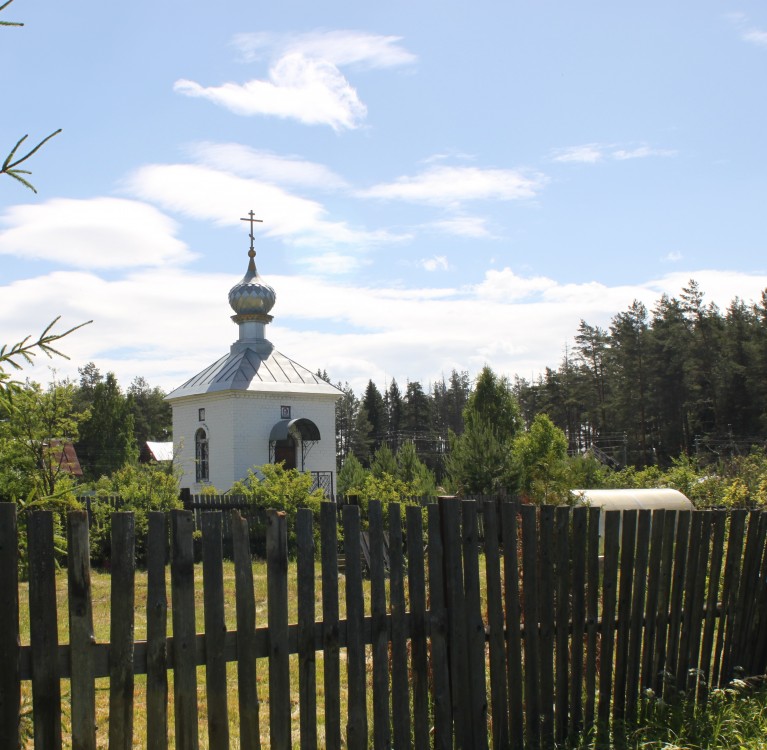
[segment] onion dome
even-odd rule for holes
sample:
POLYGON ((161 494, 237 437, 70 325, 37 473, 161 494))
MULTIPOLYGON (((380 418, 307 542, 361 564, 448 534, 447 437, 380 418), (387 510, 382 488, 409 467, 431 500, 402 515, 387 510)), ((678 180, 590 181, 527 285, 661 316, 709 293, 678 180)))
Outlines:
POLYGON ((265 283, 258 273, 255 264, 255 252, 252 247, 248 253, 250 259, 247 271, 242 280, 229 291, 228 299, 231 307, 238 316, 267 315, 275 304, 276 296, 274 289, 265 283))

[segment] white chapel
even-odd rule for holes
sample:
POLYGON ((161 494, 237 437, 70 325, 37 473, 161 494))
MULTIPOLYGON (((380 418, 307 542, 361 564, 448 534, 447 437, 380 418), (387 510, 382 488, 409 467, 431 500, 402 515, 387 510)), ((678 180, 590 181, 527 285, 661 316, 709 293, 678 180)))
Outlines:
POLYGON ((336 480, 335 419, 335 402, 342 395, 341 391, 275 349, 265 335, 265 328, 273 319, 270 312, 276 301, 275 291, 259 276, 255 263, 253 224, 255 220, 251 210, 249 263, 245 277, 230 290, 228 297, 240 335, 227 354, 174 390, 166 397, 172 407, 174 460, 181 474, 180 487, 196 495, 209 485, 226 492, 236 480, 245 479, 248 469, 267 463, 284 462, 285 467, 311 473, 316 487, 322 488, 330 499, 334 497, 336 480))

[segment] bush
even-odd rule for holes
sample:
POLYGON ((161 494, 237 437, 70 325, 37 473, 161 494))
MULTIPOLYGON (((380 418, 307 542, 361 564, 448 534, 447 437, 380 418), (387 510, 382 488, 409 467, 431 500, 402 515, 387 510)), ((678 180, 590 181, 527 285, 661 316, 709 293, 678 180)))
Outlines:
POLYGON ((138 564, 144 564, 146 557, 146 541, 148 530, 148 515, 150 511, 167 511, 183 507, 179 498, 179 487, 177 477, 161 467, 152 465, 127 465, 107 477, 103 477, 96 482, 94 500, 91 504, 92 525, 90 531, 91 556, 94 563, 102 564, 111 558, 111 516, 114 511, 133 511, 135 520, 136 559, 138 564), (115 505, 108 501, 109 496, 119 498, 115 505))

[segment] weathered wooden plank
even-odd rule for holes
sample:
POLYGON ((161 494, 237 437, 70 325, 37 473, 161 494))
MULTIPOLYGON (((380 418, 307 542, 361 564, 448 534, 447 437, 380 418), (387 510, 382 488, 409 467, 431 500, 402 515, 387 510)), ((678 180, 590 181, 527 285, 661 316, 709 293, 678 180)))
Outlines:
POLYGON ((597 705, 597 721, 596 744, 597 750, 610 747, 610 713, 614 663, 615 608, 616 604, 619 544, 620 511, 606 511, 605 516, 603 590, 601 617, 601 642, 599 672, 599 695, 597 705))
POLYGON ((288 564, 287 541, 287 525, 285 512, 270 509, 267 514, 266 552, 267 556, 267 594, 269 638, 269 711, 271 744, 276 748, 291 747, 291 707, 288 626, 288 591, 287 580, 288 564))
POLYGON ((614 731, 621 740, 624 729, 627 666, 631 617, 632 591, 636 537, 637 511, 632 509, 622 511, 622 520, 620 565, 618 599, 618 622, 615 646, 615 657, 613 695, 613 723, 614 731))
POLYGON ((380 501, 371 500, 368 509, 370 552, 371 620, 372 655, 373 725, 373 748, 388 748, 391 742, 389 672, 389 643, 384 561, 384 534, 382 505, 380 501))
POLYGON ((701 536, 703 525, 703 513, 698 511, 692 513, 686 563, 686 577, 684 591, 684 600, 677 662, 676 667, 676 684, 678 690, 685 690, 687 686, 688 671, 691 665, 690 651, 693 620, 696 615, 696 604, 695 600, 696 582, 700 576, 697 564, 700 552, 701 536))
POLYGON ((638 515, 636 550, 633 571, 633 588, 629 634, 629 644, 626 683, 626 699, 625 716, 626 722, 630 727, 635 724, 637 716, 637 703, 639 695, 639 684, 641 663, 642 633, 647 577, 647 569, 650 543, 651 523, 651 512, 647 510, 639 510, 638 515))
POLYGON ((541 746, 540 660, 539 608, 538 587, 539 589, 537 511, 534 506, 522 505, 521 510, 522 538, 524 640, 526 745, 534 750, 541 746))
POLYGON ((19 715, 21 703, 19 604, 18 585, 18 533, 16 509, 15 503, 0 502, 0 664, 4 665, 0 673, 0 738, 3 738, 9 748, 19 747, 19 715))
POLYGON ((93 623, 88 515, 86 511, 76 511, 68 514, 67 535, 67 561, 70 649, 70 694, 72 747, 84 750, 96 750, 95 688, 94 675, 94 651, 95 637, 93 623))
POLYGON ((694 580, 693 599, 693 610, 688 649, 688 690, 692 690, 696 701, 700 688, 706 688, 702 680, 702 672, 700 668, 701 658, 701 636, 705 614, 705 601, 706 581, 709 568, 709 561, 710 541, 713 520, 711 511, 699 511, 702 517, 702 522, 696 567, 698 573, 694 580))
POLYGON ((428 619, 430 628, 431 642, 432 697, 434 722, 434 750, 451 750, 453 744, 452 703, 451 699, 447 633, 448 621, 445 592, 443 541, 442 535, 440 507, 436 504, 428 506, 428 551, 429 573, 429 593, 430 605, 428 619))
POLYGON ((601 509, 593 506, 589 509, 588 526, 587 585, 586 608, 587 612, 586 629, 585 705, 584 725, 586 730, 591 730, 595 724, 596 704, 596 678, 598 658, 599 600, 600 584, 599 551, 601 509))
POLYGON ((256 676, 256 613, 253 575, 248 522, 237 510, 232 510, 232 539, 234 563, 237 634, 237 666, 240 731, 240 750, 260 750, 260 732, 259 705, 256 676))
POLYGON ((711 563, 708 578, 708 591, 706 601, 706 610, 701 650, 701 667, 703 680, 708 687, 712 686, 711 679, 712 659, 714 646, 715 630, 717 619, 717 604, 723 564, 726 514, 721 510, 714 510, 712 519, 713 535, 711 550, 711 563))
POLYGON ((196 635, 194 585, 194 560, 193 547, 194 515, 192 511, 172 510, 171 515, 171 587, 173 639, 172 652, 174 675, 174 726, 176 747, 186 750, 197 750, 199 746, 198 729, 196 635))
POLYGON ((673 570, 666 654, 666 665, 664 673, 668 677, 663 690, 664 696, 674 689, 681 631, 681 625, 687 556, 689 540, 689 529, 691 521, 691 511, 679 511, 677 517, 673 570))
POLYGON ((507 662, 509 701, 509 737, 513 750, 522 750, 524 743, 523 683, 522 662, 521 609, 519 589, 518 540, 517 522, 518 504, 505 501, 502 505, 502 522, 504 565, 504 582, 507 641, 507 662))
MULTIPOLYGON (((752 651, 752 655, 749 674, 763 674, 767 665, 767 549, 762 558, 762 564, 757 583, 754 598, 755 609, 752 616, 752 630, 749 638, 756 646, 752 651)), ((762 524, 767 523, 767 515, 762 511, 762 524)))
POLYGON ((677 522, 677 511, 666 511, 664 520, 663 537, 663 543, 661 555, 661 568, 656 616, 655 641, 652 672, 653 678, 652 688, 657 695, 662 694, 666 664, 666 647, 669 622, 669 605, 671 597, 672 578, 674 554, 674 544, 677 522))
POLYGON ((49 510, 30 513, 27 520, 29 572, 30 640, 31 646, 32 664, 33 719, 35 730, 35 750, 59 750, 61 746, 61 696, 57 654, 58 648, 58 635, 53 538, 53 515, 49 510))
POLYGON ((737 509, 730 514, 730 524, 728 538, 727 556, 725 566, 722 595, 722 603, 715 652, 712 685, 717 686, 728 682, 731 677, 729 657, 732 623, 732 613, 737 599, 746 511, 737 509))
MULTIPOLYGON (((555 740, 559 746, 565 742, 568 732, 570 682, 569 677, 571 655, 569 647, 570 604, 571 592, 570 580, 571 572, 570 545, 570 508, 566 506, 556 507, 555 528, 556 598, 556 672, 555 695, 555 740)), ((573 621, 573 634, 577 628, 573 621)))
POLYGON ((755 628, 758 617, 758 604, 760 597, 760 574, 765 547, 765 538, 767 534, 767 515, 762 511, 754 511, 755 515, 758 519, 757 539, 749 563, 749 572, 747 584, 748 593, 741 630, 742 656, 740 662, 746 674, 755 674, 751 669, 754 658, 760 650, 756 644, 755 638, 757 634, 755 628))
POLYGON ((464 582, 464 596, 466 619, 466 651, 468 656, 469 680, 471 700, 469 707, 473 738, 472 748, 488 748, 488 733, 487 728, 488 708, 485 675, 486 669, 485 646, 485 627, 482 616, 478 554, 479 550, 477 518, 477 501, 462 501, 462 535, 464 582))
POLYGON ((466 618, 460 527, 461 501, 451 498, 440 498, 439 503, 442 525, 444 573, 446 588, 446 601, 448 622, 449 658, 452 710, 455 738, 464 747, 472 747, 473 737, 470 718, 471 696, 471 685, 469 679, 469 656, 467 647, 466 618))
POLYGON ((503 597, 501 584, 498 521, 495 501, 488 501, 483 508, 485 538, 484 539, 485 553, 489 647, 490 686, 492 719, 492 745, 494 749, 509 747, 505 657, 505 645, 503 615, 503 597))
POLYGON ((643 690, 651 689, 654 685, 653 666, 658 600, 660 584, 661 564, 663 545, 663 534, 665 519, 665 509, 659 509, 652 512, 651 544, 648 569, 647 588, 644 613, 644 626, 641 674, 640 683, 643 690))
POLYGON ((579 734, 583 726, 583 716, 584 642, 586 626, 585 594, 586 584, 587 516, 588 508, 582 506, 572 509, 572 631, 570 675, 570 721, 568 733, 574 737, 579 734))
POLYGON ((540 578, 538 596, 538 608, 540 628, 539 635, 539 659, 540 671, 539 676, 541 723, 541 747, 547 750, 551 750, 554 745, 554 661, 555 584, 553 559, 554 553, 554 506, 544 506, 540 508, 539 527, 539 572, 540 578))
POLYGON ((416 750, 426 750, 429 746, 429 724, 428 679, 426 625, 426 598, 422 511, 419 506, 410 505, 406 506, 406 518, 408 581, 408 589, 411 615, 410 624, 413 706, 413 731, 414 746, 416 750))
POLYGON ((167 517, 165 513, 160 511, 149 512, 146 562, 147 570, 147 650, 146 712, 147 726, 146 745, 148 750, 168 750, 168 678, 167 617, 168 607, 165 570, 167 560, 168 534, 167 517))
POLYGON ((135 521, 133 513, 127 512, 112 513, 111 560, 110 676, 109 748, 129 750, 133 749, 134 679, 133 663, 134 649, 135 563, 135 521))
POLYGON ((299 699, 301 749, 313 750, 318 746, 317 727, 316 675, 315 626, 315 555, 313 515, 309 508, 300 508, 297 513, 296 522, 297 556, 298 633, 299 699))
POLYGON ((368 742, 364 623, 364 603, 362 583, 359 506, 346 505, 343 510, 344 532, 344 547, 346 563, 347 654, 348 709, 347 724, 347 747, 351 750, 367 750, 368 742))
POLYGON ((401 508, 400 503, 391 503, 388 508, 389 522, 390 589, 391 609, 391 646, 393 733, 394 747, 407 749, 411 748, 410 703, 410 694, 404 577, 403 542, 401 508))
POLYGON ((222 515, 220 510, 206 512, 202 514, 202 549, 204 616, 206 656, 206 683, 208 740, 210 750, 229 750, 229 735, 226 662, 224 656, 226 628, 223 582, 222 515))
POLYGON ((322 502, 320 510, 320 528, 323 624, 322 628, 323 650, 323 671, 325 726, 325 745, 328 750, 341 750, 340 690, 339 614, 338 583, 337 526, 337 505, 331 502, 322 502))

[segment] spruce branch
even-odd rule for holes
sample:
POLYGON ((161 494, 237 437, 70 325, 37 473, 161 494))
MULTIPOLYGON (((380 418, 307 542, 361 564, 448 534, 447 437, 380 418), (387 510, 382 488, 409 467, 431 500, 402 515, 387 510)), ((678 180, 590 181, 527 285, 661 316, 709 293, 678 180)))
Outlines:
MULTIPOLYGON (((23 23, 17 22, 0 21, 0 26, 13 26, 20 27, 24 25, 23 23)), ((0 6, 0 12, 6 9, 14 0, 8 0, 0 6)))
POLYGON ((28 135, 24 135, 15 145, 6 158, 0 169, 0 174, 6 174, 15 179, 36 193, 38 192, 34 187, 23 175, 28 175, 32 173, 26 169, 20 169, 17 167, 35 154, 42 146, 55 136, 62 132, 60 127, 56 132, 51 133, 25 154, 18 157, 16 157, 18 150, 23 143, 27 139, 28 135))

